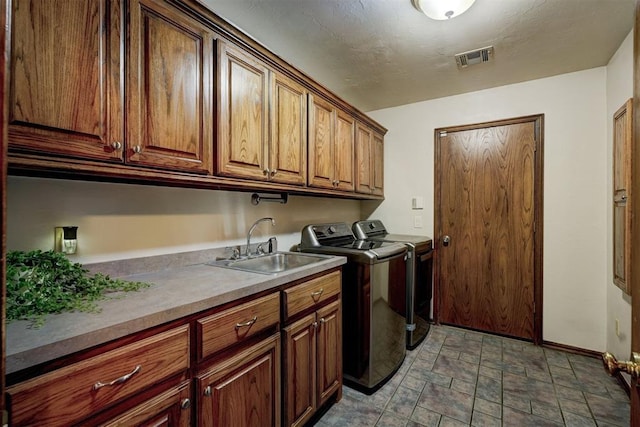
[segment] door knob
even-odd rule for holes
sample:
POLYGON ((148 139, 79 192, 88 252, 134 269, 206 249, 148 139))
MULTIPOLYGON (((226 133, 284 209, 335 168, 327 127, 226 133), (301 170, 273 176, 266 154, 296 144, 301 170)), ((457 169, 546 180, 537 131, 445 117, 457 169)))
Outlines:
POLYGON ((634 378, 637 378, 640 374, 640 354, 635 352, 632 353, 632 357, 633 361, 618 361, 613 354, 606 352, 602 354, 602 357, 605 369, 609 375, 614 375, 621 371, 625 372, 629 374, 634 378))
POLYGON ((446 235, 443 238, 442 242, 445 247, 449 245, 450 241, 450 236, 446 235))

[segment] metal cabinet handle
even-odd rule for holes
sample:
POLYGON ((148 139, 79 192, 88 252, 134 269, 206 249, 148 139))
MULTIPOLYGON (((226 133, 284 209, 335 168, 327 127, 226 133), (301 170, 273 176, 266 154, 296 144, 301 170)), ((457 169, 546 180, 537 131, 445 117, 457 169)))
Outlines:
POLYGON ((132 147, 133 152, 137 154, 140 154, 142 150, 142 147, 140 145, 136 145, 132 147))
POLYGON ((184 399, 183 399, 180 406, 181 406, 181 409, 186 409, 190 408, 191 404, 190 399, 186 398, 184 399))
POLYGON ((212 391, 211 386, 207 386, 204 390, 204 392, 203 394, 208 397, 210 397, 212 395, 212 391))
POLYGON ((266 176, 269 176, 271 172, 270 169, 266 168, 263 170, 263 174, 266 176))
POLYGON ((93 386, 94 391, 106 386, 112 386, 123 383, 129 380, 130 378, 141 370, 141 365, 139 365, 135 367, 133 371, 114 380, 110 382, 105 383, 99 382, 101 381, 96 382, 93 386))
POLYGON ((314 328, 317 328, 318 327, 318 323, 319 322, 315 321, 310 325, 314 328))
POLYGON ((317 291, 315 291, 311 293, 311 296, 314 298, 318 296, 321 296, 325 289, 321 288, 317 291))
POLYGON ((319 319, 319 322, 322 324, 326 324, 327 322, 327 320, 323 317, 319 319))
POLYGON ((243 327, 248 327, 254 324, 257 320, 257 316, 254 316, 252 319, 245 322, 240 323, 236 323, 235 329, 237 330, 243 327))
POLYGON ((118 141, 114 141, 113 143, 112 141, 111 147, 115 150, 120 150, 122 147, 122 143, 118 141))
POLYGON ((274 170, 271 170, 270 174, 272 178, 277 172, 277 169, 272 169, 274 170))

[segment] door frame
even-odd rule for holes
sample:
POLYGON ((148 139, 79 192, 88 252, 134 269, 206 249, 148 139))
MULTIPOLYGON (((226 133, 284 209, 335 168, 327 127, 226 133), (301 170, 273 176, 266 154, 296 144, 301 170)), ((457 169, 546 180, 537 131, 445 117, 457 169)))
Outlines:
POLYGON ((440 209, 440 202, 442 194, 442 186, 441 182, 442 166, 440 162, 441 150, 441 141, 440 136, 442 132, 452 132, 481 129, 485 128, 530 122, 534 123, 535 142, 534 171, 534 222, 533 226, 534 232, 534 245, 533 249, 534 263, 534 287, 533 340, 534 344, 541 345, 543 341, 542 337, 543 317, 543 193, 544 140, 544 114, 532 115, 466 125, 444 127, 435 129, 434 136, 434 246, 435 255, 434 259, 433 316, 435 323, 440 324, 440 266, 438 254, 441 248, 441 241, 443 234, 442 213, 440 209))
MULTIPOLYGON (((631 154, 631 179, 628 196, 630 203, 630 258, 629 287, 632 296, 631 309, 631 351, 636 353, 640 351, 640 310, 640 220, 640 166, 640 118, 640 0, 636 0, 634 33, 633 38, 633 113, 632 121, 633 135, 631 154)), ((632 376, 630 391, 631 397, 631 425, 640 425, 640 390, 637 386, 639 380, 632 376)))

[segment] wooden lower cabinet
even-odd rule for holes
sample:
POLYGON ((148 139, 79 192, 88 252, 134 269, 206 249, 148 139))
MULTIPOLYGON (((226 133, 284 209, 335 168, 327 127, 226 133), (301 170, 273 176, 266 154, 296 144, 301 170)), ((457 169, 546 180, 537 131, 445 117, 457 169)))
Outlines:
MULTIPOLYGON (((187 380, 178 386, 147 400, 133 408, 103 423, 97 424, 106 427, 126 426, 147 427, 187 427, 191 425, 192 403, 190 393, 191 389, 190 385, 191 381, 187 380)), ((94 421, 86 425, 97 425, 94 421)))
POLYGON ((322 406, 334 393, 338 392, 338 400, 341 396, 342 369, 341 302, 339 299, 321 308, 315 312, 292 323, 283 329, 284 351, 284 414, 286 426, 301 426, 311 418, 318 408, 322 406))
POLYGON ((254 345, 215 362, 208 368, 203 369, 196 379, 197 401, 198 426, 235 427, 281 426, 280 409, 281 405, 280 392, 280 334, 275 334, 254 345))

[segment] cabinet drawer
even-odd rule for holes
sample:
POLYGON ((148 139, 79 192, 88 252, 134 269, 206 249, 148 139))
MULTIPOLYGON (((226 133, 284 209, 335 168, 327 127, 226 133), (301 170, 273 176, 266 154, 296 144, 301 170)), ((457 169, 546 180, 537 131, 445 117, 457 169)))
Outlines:
POLYGON ((279 323, 280 303, 279 293, 276 292, 207 317, 197 321, 200 349, 199 354, 201 360, 219 351, 249 338, 262 331, 279 323))
POLYGON ((80 420, 120 400, 189 368, 189 326, 185 325, 147 338, 140 341, 105 353, 43 375, 8 388, 12 403, 12 425, 45 425, 49 426, 68 425, 80 420))
POLYGON ((285 318, 287 319, 310 308, 334 297, 340 293, 341 287, 341 276, 339 270, 335 272, 319 277, 284 290, 284 302, 285 318))

